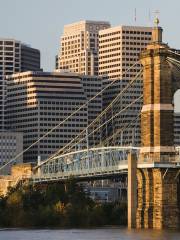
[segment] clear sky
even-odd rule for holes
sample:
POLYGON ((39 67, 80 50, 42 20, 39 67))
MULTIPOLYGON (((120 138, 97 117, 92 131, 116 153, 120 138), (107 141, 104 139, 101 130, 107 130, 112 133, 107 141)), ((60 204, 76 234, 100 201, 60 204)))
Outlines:
POLYGON ((0 0, 0 37, 5 37, 14 38, 41 50, 42 67, 46 70, 50 71, 54 69, 55 65, 55 56, 58 52, 60 35, 62 34, 63 26, 70 23, 81 20, 102 20, 109 21, 113 26, 118 25, 138 25, 149 26, 153 24, 154 12, 159 9, 160 24, 164 30, 164 42, 168 42, 171 47, 180 48, 180 0, 0 0), (136 8, 137 18, 136 23, 134 17, 135 8, 136 8))

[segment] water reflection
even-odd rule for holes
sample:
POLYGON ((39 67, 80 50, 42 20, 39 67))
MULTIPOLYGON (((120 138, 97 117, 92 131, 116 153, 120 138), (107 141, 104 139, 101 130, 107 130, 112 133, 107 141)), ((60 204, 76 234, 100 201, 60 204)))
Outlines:
POLYGON ((180 239, 180 232, 174 231, 168 231, 146 230, 129 230, 125 228, 102 228, 100 229, 91 229, 85 230, 80 229, 62 230, 52 230, 48 229, 44 230, 3 230, 3 228, 0 232, 0 240, 176 240, 180 239))

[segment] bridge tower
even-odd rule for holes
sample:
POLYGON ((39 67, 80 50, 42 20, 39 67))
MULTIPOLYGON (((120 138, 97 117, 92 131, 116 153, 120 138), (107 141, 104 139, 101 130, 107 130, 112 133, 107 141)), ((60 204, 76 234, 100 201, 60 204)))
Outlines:
POLYGON ((175 228, 179 227, 179 217, 178 194, 178 190, 179 186, 178 181, 178 171, 174 166, 175 156, 176 158, 175 152, 173 132, 173 112, 174 114, 173 99, 174 93, 176 89, 174 85, 174 78, 172 68, 168 62, 167 57, 179 58, 172 51, 171 53, 169 46, 162 42, 162 28, 158 26, 159 21, 156 17, 156 25, 153 29, 152 38, 152 43, 148 45, 146 50, 141 53, 140 59, 143 66, 143 91, 144 95, 143 106, 141 114, 141 150, 138 162, 141 163, 145 166, 137 171, 137 187, 138 193, 137 200, 136 223, 136 228, 155 228, 159 229, 166 228, 175 228))

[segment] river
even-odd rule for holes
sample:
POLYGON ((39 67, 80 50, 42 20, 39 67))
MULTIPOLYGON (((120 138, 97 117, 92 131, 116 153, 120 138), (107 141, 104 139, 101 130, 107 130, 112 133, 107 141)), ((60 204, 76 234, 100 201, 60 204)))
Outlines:
POLYGON ((50 229, 42 230, 29 230, 1 229, 0 232, 0 240, 180 240, 180 232, 174 231, 166 231, 144 230, 129 230, 126 228, 102 228, 100 229, 89 229, 85 230, 80 229, 62 230, 54 230, 50 229))

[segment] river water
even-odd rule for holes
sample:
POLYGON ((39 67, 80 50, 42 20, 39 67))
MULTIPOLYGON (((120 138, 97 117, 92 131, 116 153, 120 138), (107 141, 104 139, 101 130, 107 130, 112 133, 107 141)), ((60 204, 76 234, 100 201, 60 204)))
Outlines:
POLYGON ((126 228, 102 228, 100 229, 91 229, 85 230, 80 229, 62 230, 52 230, 48 229, 44 230, 12 230, 14 229, 9 230, 1 229, 0 232, 0 240, 180 240, 180 232, 172 231, 166 231, 144 230, 129 230, 126 228))

